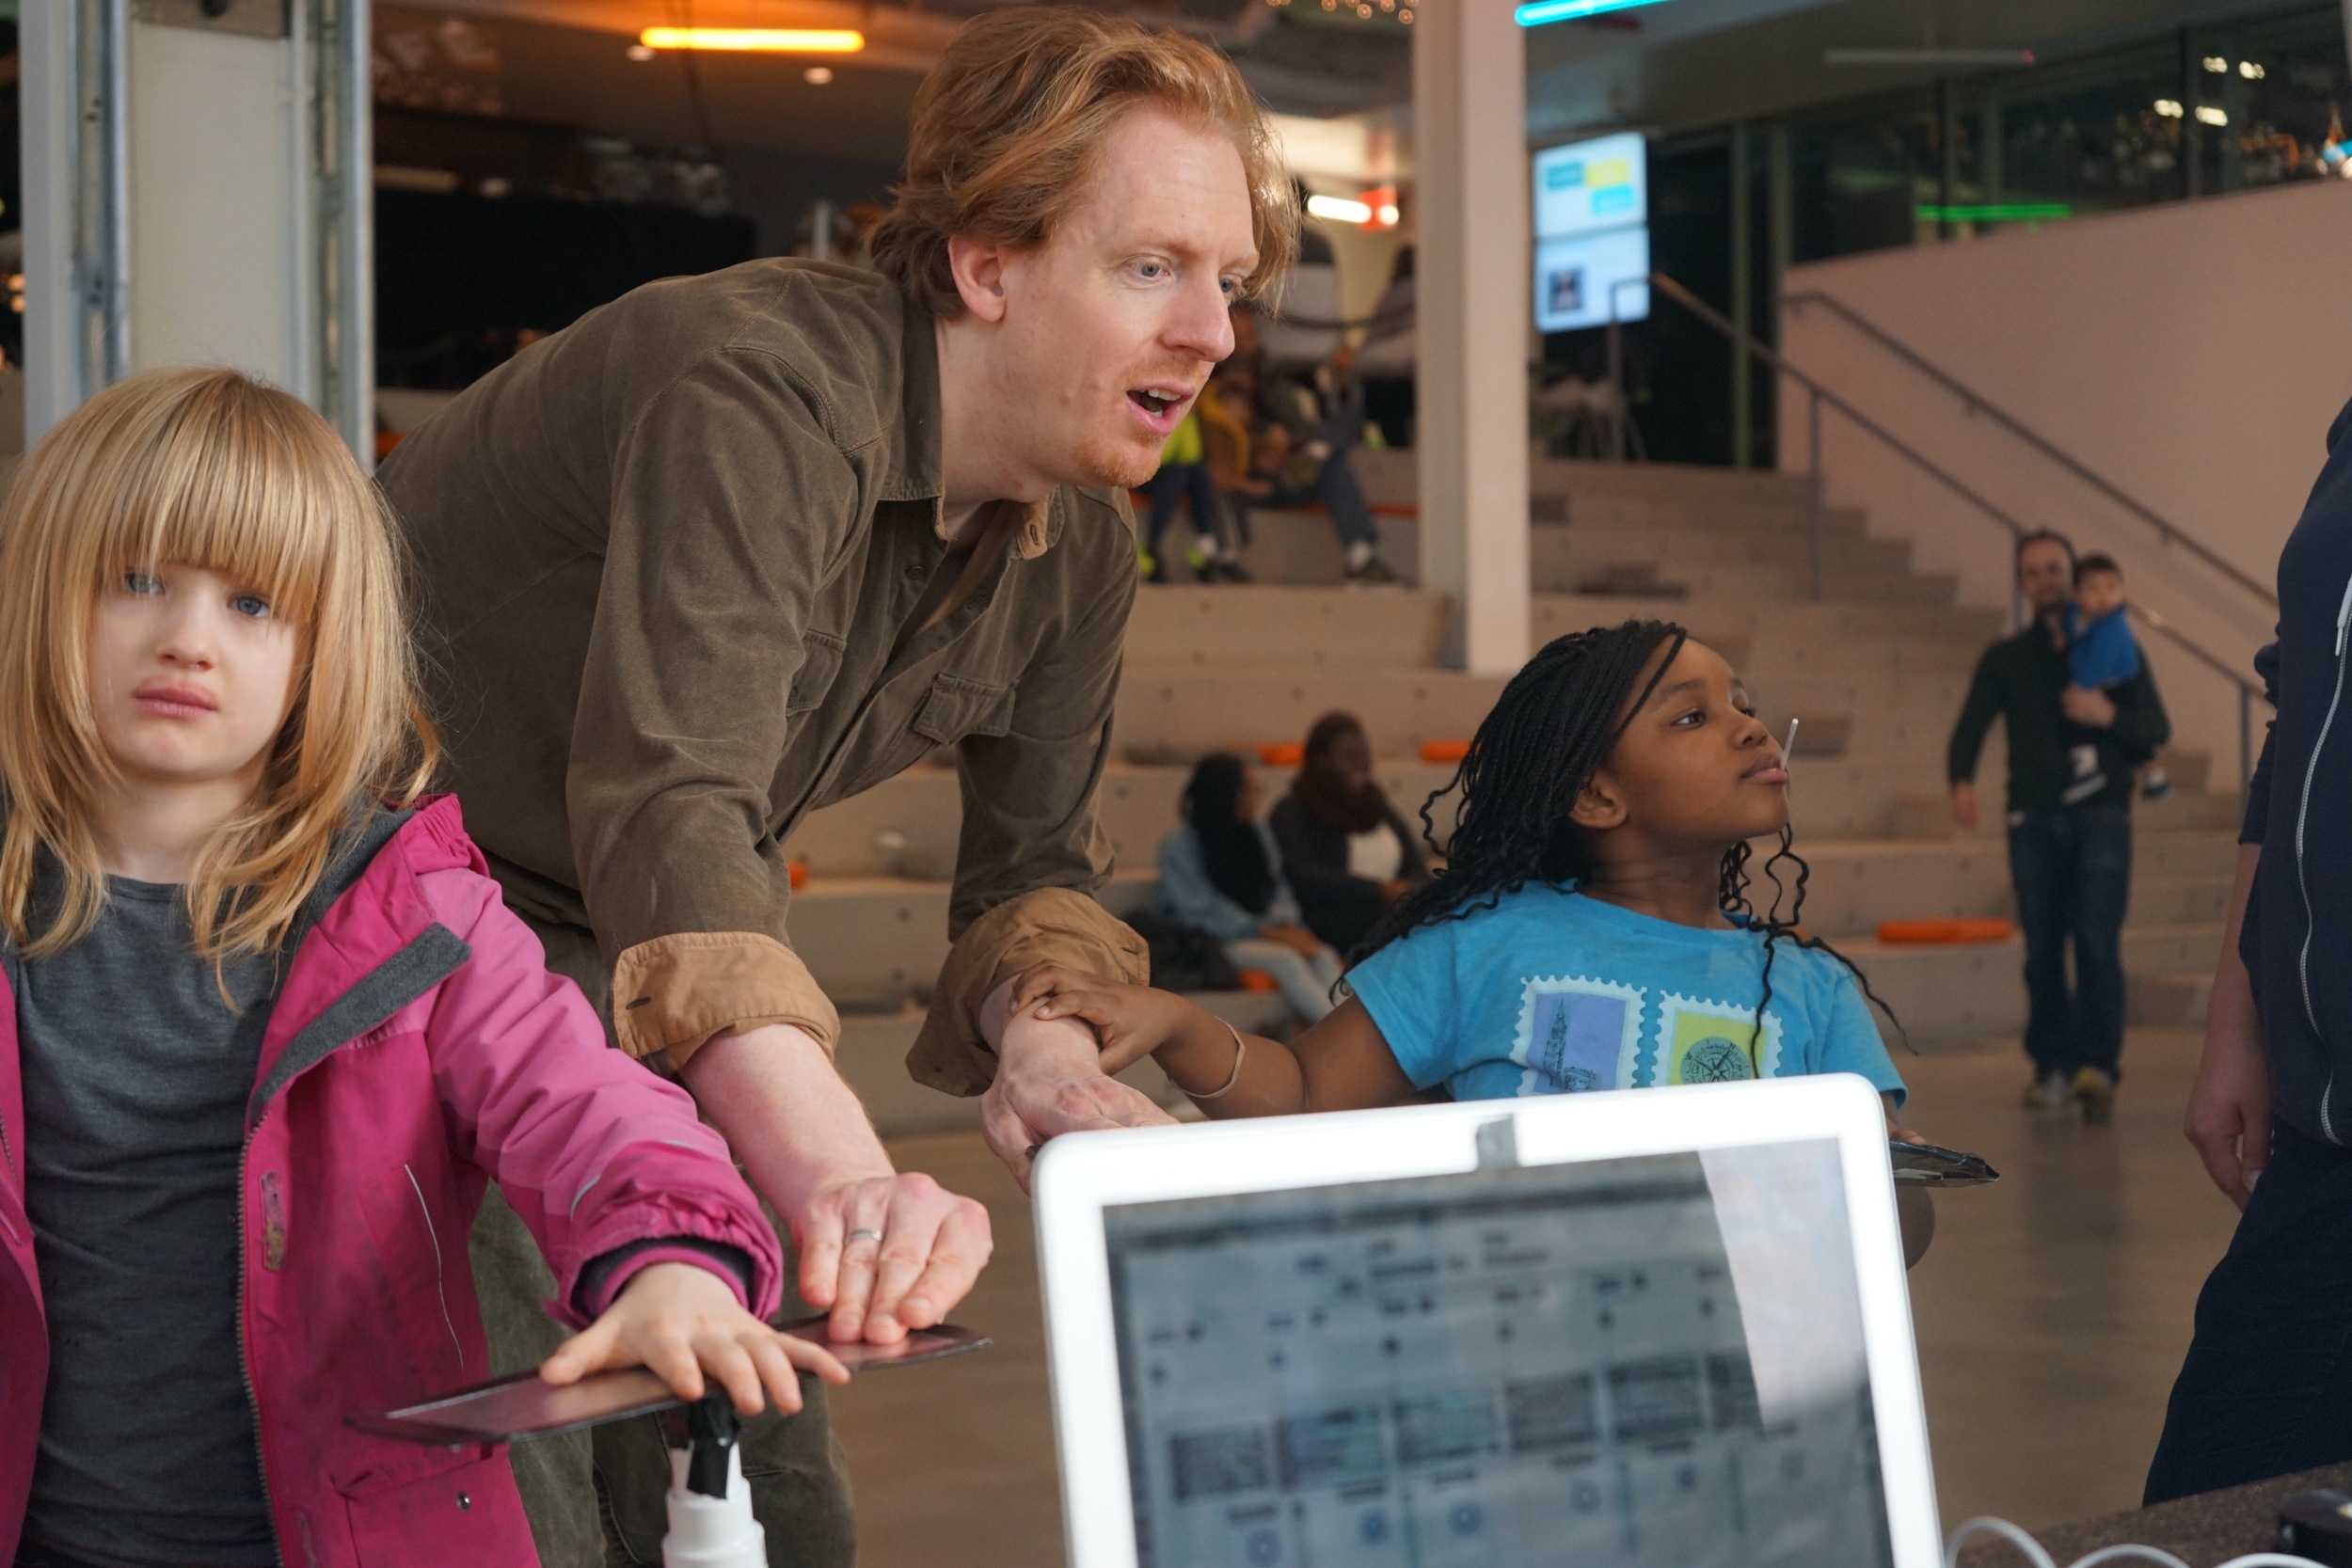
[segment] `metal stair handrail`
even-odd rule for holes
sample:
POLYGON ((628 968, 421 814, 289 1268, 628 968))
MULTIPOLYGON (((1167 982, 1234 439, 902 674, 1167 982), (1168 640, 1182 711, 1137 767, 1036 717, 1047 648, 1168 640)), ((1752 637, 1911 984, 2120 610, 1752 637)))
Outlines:
POLYGON ((1783 296, 1784 309, 1820 305, 1960 400, 1970 416, 1983 415, 2153 529, 2164 545, 2179 546, 2274 610, 2280 607, 2275 593, 2012 414, 1834 295, 1815 289, 1783 296))
MULTIPOLYGON (((2033 531, 2024 523, 1884 427, 1817 378, 1792 365, 1779 354, 1669 276, 1654 272, 1645 278, 1625 279, 1612 289, 1612 315, 1608 325, 1609 378, 1619 393, 1617 419, 1625 419, 1621 324, 1613 310, 1616 290, 1646 283, 1780 375, 1805 388, 1809 397, 1811 598, 1823 597, 1825 568, 1825 493, 1821 449, 1821 410, 1827 405, 2009 532, 2013 541, 2033 531)), ((2239 706, 2241 787, 2249 784, 2253 768, 2252 702, 2268 695, 2228 662, 2185 634, 2143 605, 2131 605, 2140 620, 2236 687, 2239 706)), ((2217 563, 2242 582, 2249 580, 2217 558, 2217 563)), ((2022 610, 2013 603, 2012 621, 2022 622, 2022 610)))

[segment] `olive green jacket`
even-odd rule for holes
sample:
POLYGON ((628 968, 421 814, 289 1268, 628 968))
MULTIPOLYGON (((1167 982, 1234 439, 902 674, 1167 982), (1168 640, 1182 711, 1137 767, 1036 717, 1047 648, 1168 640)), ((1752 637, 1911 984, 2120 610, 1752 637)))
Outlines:
POLYGON ((1011 542, 966 602, 894 655, 893 642, 944 555, 936 337, 885 278, 826 264, 765 261, 643 287, 525 351, 462 394, 397 447, 381 472, 416 555, 430 689, 448 748, 446 777, 516 908, 532 920, 591 929, 612 973, 615 1036, 630 1053, 683 1060, 715 1033, 788 1021, 834 1045, 838 1018, 791 947, 786 839, 809 812, 877 785, 945 744, 957 748, 964 809, 948 933, 956 942, 909 1066, 920 1082, 977 1093, 993 1070, 974 1022, 979 1002, 1005 976, 1043 958, 1140 980, 1144 944, 1089 897, 1111 867, 1094 811, 1136 575, 1133 521, 1123 494, 1063 487, 1016 519, 1011 542))

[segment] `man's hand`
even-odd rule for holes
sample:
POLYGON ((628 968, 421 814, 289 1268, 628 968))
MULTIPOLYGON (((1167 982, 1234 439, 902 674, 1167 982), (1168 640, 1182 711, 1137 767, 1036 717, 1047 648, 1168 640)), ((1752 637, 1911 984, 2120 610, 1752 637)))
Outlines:
POLYGON ((2260 845, 2243 845, 2240 853, 2230 917, 2209 1004, 2204 1045, 2185 1117, 2184 1131, 2216 1185, 2243 1212, 2270 1156, 2272 1092, 2265 1052, 2249 976, 2239 951, 2239 932, 2261 851, 2260 845))
POLYGON ((2105 692, 2069 685, 2061 691, 2061 705, 2067 717, 2076 724, 2089 728, 2103 729, 2112 727, 2117 718, 2117 709, 2113 701, 2105 692))
POLYGON ((833 1338, 893 1344, 911 1329, 934 1325, 968 1292, 993 1246, 985 1208, 944 1191, 927 1175, 897 1173, 859 1103, 817 1041, 796 1026, 775 1023, 715 1037, 691 1056, 680 1074, 710 1121, 724 1135, 757 1190, 785 1220, 799 1251, 801 1292, 811 1305, 833 1312, 833 1338))
POLYGON ((1104 1073, 1095 1033, 1073 1019, 1041 1020, 1009 1006, 1018 978, 1001 984, 982 1006, 980 1027, 998 1055, 998 1070, 981 1103, 983 1139, 1026 1191, 1034 1150, 1054 1136, 1071 1132, 1173 1123, 1173 1118, 1144 1095, 1104 1073))
POLYGON ((1951 786, 1952 816, 1957 825, 1963 829, 1972 830, 1977 827, 1979 819, 1979 800, 1974 783, 1967 781, 1955 781, 1951 786))
POLYGON ((829 1184, 811 1196, 792 1223, 803 1296, 814 1307, 831 1311, 830 1335, 837 1341, 898 1342, 911 1329, 928 1328, 945 1320, 947 1308, 968 1292, 993 1249, 989 1216, 978 1202, 946 1192, 929 1175, 910 1174, 829 1184))
POLYGON ((596 1370, 642 1365, 656 1372, 675 1395, 690 1402, 704 1397, 707 1374, 725 1388, 739 1415, 756 1416, 771 1402, 781 1412, 796 1413, 803 1407, 797 1370, 805 1370, 836 1386, 849 1382, 849 1373, 833 1354, 817 1345, 776 1332, 742 1307, 732 1290, 709 1270, 690 1263, 652 1263, 630 1276, 621 1293, 596 1322, 560 1346, 539 1368, 543 1382, 564 1386, 596 1370))
POLYGON ((2232 1027, 2217 1018, 2209 1021, 2206 1040, 2185 1116, 2184 1131, 2215 1184, 2243 1212, 2269 1158, 2272 1093, 2263 1045, 2257 1031, 2232 1027))

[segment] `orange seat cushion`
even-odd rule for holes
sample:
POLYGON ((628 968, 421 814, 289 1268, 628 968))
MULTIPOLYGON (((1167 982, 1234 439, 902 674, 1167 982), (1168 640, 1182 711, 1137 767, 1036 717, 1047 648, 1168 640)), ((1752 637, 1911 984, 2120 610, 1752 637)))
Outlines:
POLYGON ((1953 918, 1883 922, 1877 928, 1878 941, 1891 944, 1964 944, 2000 942, 2011 938, 2014 928, 2009 920, 1995 918, 1953 918))

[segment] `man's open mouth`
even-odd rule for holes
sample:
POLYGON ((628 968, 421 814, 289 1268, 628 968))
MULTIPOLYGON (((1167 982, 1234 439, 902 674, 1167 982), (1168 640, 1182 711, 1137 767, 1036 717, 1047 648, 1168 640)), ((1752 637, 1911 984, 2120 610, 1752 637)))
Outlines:
POLYGON ((1152 388, 1132 389, 1128 393, 1129 398, 1151 418, 1157 419, 1164 417, 1168 410, 1180 404, 1190 395, 1186 392, 1175 388, 1152 388))

